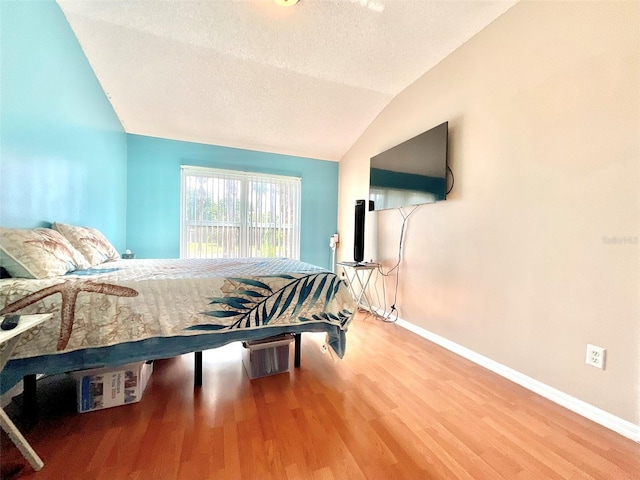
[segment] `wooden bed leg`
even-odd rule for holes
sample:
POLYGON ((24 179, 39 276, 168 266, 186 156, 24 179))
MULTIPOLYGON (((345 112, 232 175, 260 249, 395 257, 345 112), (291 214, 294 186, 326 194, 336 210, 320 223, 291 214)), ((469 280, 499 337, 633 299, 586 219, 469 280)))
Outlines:
POLYGON ((295 369, 300 367, 301 359, 301 333, 296 333, 298 334, 294 334, 294 365, 295 369))
POLYGON ((202 385, 202 351, 195 351, 194 354, 194 387, 198 387, 202 385))
POLYGON ((31 422, 35 423, 37 420, 37 387, 36 374, 31 374, 23 377, 23 403, 22 414, 24 418, 31 422))

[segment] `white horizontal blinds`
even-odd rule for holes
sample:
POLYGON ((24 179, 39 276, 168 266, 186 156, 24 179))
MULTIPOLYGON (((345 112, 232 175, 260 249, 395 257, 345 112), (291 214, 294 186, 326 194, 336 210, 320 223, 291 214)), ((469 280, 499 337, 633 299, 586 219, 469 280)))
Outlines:
POLYGON ((182 166, 182 204, 181 258, 251 257, 286 257, 299 259, 300 227, 300 198, 301 180, 297 178, 182 166))

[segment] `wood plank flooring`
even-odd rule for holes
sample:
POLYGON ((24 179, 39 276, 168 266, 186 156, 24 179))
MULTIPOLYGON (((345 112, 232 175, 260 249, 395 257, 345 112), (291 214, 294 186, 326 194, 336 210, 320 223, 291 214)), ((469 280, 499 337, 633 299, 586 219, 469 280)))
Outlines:
MULTIPOLYGON (((193 354, 156 362, 153 375, 141 403, 82 414, 75 413, 75 389, 71 378, 45 379, 39 382, 40 422, 23 432, 46 464, 41 472, 33 472, 6 438, 2 438, 1 462, 5 474, 15 466, 23 468, 10 479, 188 479, 306 479, 319 480, 376 479, 640 479, 640 445, 550 402, 397 326, 358 316, 348 332, 347 356, 342 360, 322 350, 323 334, 303 334, 302 367, 285 374, 250 381, 243 369, 239 343, 204 352, 203 387, 193 390, 193 354)), ((17 398, 7 411, 16 413, 17 398)))

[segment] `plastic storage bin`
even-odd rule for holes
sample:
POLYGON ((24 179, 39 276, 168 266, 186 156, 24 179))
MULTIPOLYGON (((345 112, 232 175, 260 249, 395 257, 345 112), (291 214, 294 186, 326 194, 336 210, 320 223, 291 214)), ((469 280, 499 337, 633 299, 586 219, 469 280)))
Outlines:
POLYGON ((287 372, 289 371, 289 355, 290 345, 293 340, 293 335, 286 334, 261 340, 247 342, 243 342, 244 349, 243 354, 243 363, 248 375, 252 379, 287 372))

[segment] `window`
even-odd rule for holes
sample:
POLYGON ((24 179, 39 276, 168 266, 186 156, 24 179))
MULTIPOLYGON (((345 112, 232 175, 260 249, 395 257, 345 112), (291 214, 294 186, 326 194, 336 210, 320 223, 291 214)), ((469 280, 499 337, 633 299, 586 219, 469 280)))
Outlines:
POLYGON ((300 241, 300 200, 301 182, 300 178, 186 166, 182 166, 181 243, 181 258, 283 257, 299 259, 300 241))

